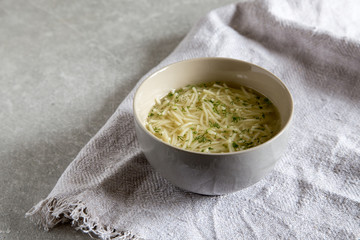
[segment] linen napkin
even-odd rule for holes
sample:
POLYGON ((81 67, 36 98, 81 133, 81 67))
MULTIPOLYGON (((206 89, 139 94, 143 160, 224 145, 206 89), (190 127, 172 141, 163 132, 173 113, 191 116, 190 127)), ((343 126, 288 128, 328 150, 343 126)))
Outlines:
POLYGON ((197 23, 171 55, 141 79, 139 83, 151 73, 164 66, 181 60, 199 57, 226 57, 244 60, 265 67, 283 80, 293 95, 295 103, 295 113, 288 150, 283 156, 272 173, 253 186, 229 195, 210 197, 189 193, 175 187, 156 173, 148 163, 138 145, 134 130, 132 107, 132 100, 136 87, 130 93, 107 122, 82 150, 61 176, 51 193, 27 213, 30 218, 48 230, 61 222, 70 221, 77 228, 105 239, 360 239, 360 48, 359 7, 355 2, 331 1, 275 1, 245 1, 214 10, 197 23))

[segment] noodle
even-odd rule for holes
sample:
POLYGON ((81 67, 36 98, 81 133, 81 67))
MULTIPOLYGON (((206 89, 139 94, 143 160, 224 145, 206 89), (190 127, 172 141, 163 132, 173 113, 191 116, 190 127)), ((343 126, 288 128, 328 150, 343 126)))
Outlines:
POLYGON ((228 87, 225 83, 217 82, 195 85, 189 85, 180 89, 170 91, 166 96, 161 99, 156 99, 155 103, 148 116, 146 123, 146 128, 157 137, 170 144, 183 149, 200 152, 218 153, 239 151, 254 147, 265 142, 274 136, 280 130, 280 118, 277 110, 268 98, 249 88, 242 86, 238 89, 228 87))

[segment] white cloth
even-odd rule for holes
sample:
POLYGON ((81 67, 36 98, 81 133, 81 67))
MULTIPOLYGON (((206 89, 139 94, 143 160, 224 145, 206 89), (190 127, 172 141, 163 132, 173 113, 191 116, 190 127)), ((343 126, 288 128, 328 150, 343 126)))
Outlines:
POLYGON ((182 191, 166 181, 150 167, 138 146, 134 130, 132 104, 135 88, 131 92, 104 126, 81 151, 65 171, 48 197, 30 210, 27 215, 47 229, 62 221, 71 220, 79 229, 97 234, 104 239, 320 239, 360 239, 360 54, 360 8, 355 2, 331 1, 274 1, 241 2, 212 11, 195 26, 171 55, 149 73, 173 62, 196 57, 226 57, 244 60, 266 68, 283 80, 293 95, 295 103, 295 113, 289 147, 270 175, 253 186, 233 194, 215 197, 202 196, 182 191))

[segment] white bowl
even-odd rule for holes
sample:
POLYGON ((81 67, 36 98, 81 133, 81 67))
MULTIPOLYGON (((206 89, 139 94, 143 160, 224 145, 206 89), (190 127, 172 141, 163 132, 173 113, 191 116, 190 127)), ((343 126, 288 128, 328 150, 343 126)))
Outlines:
POLYGON ((135 95, 133 108, 137 138, 144 153, 150 164, 165 178, 180 188, 192 192, 207 195, 218 195, 230 193, 243 189, 259 181, 273 169, 275 164, 286 149, 289 127, 293 112, 293 103, 291 95, 286 87, 276 76, 264 69, 253 64, 238 60, 223 58, 198 58, 175 63, 163 68, 150 76, 139 87, 135 95), (177 148, 162 141, 150 133, 145 127, 145 122, 150 110, 155 103, 155 99, 165 96, 169 91, 183 87, 189 84, 195 84, 213 81, 222 81, 233 87, 241 85, 252 88, 269 98, 279 111, 281 119, 281 129, 279 133, 265 143, 246 150, 229 153, 200 153, 177 148))

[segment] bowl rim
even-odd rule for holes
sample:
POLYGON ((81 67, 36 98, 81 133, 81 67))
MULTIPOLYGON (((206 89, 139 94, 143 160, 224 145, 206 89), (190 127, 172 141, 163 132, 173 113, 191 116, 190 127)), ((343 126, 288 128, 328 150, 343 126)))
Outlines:
POLYGON ((133 100, 133 116, 135 120, 143 131, 152 138, 158 142, 166 145, 176 150, 188 153, 200 155, 205 156, 228 156, 248 153, 259 149, 265 146, 270 144, 282 135, 289 127, 292 121, 294 112, 294 106, 293 99, 292 95, 289 90, 284 83, 276 75, 264 68, 252 63, 245 61, 233 58, 219 57, 202 57, 196 58, 187 59, 175 62, 162 67, 151 74, 144 79, 137 88, 134 95, 133 100), (180 148, 172 145, 163 141, 152 134, 147 130, 140 120, 138 115, 135 109, 135 100, 139 94, 139 90, 146 81, 154 76, 159 73, 174 65, 186 62, 193 62, 195 61, 230 61, 248 64, 252 66, 256 67, 264 71, 269 74, 278 81, 281 86, 285 89, 289 96, 290 104, 290 114, 288 120, 278 133, 271 138, 265 142, 254 147, 243 150, 233 152, 217 153, 209 153, 193 151, 180 148))

